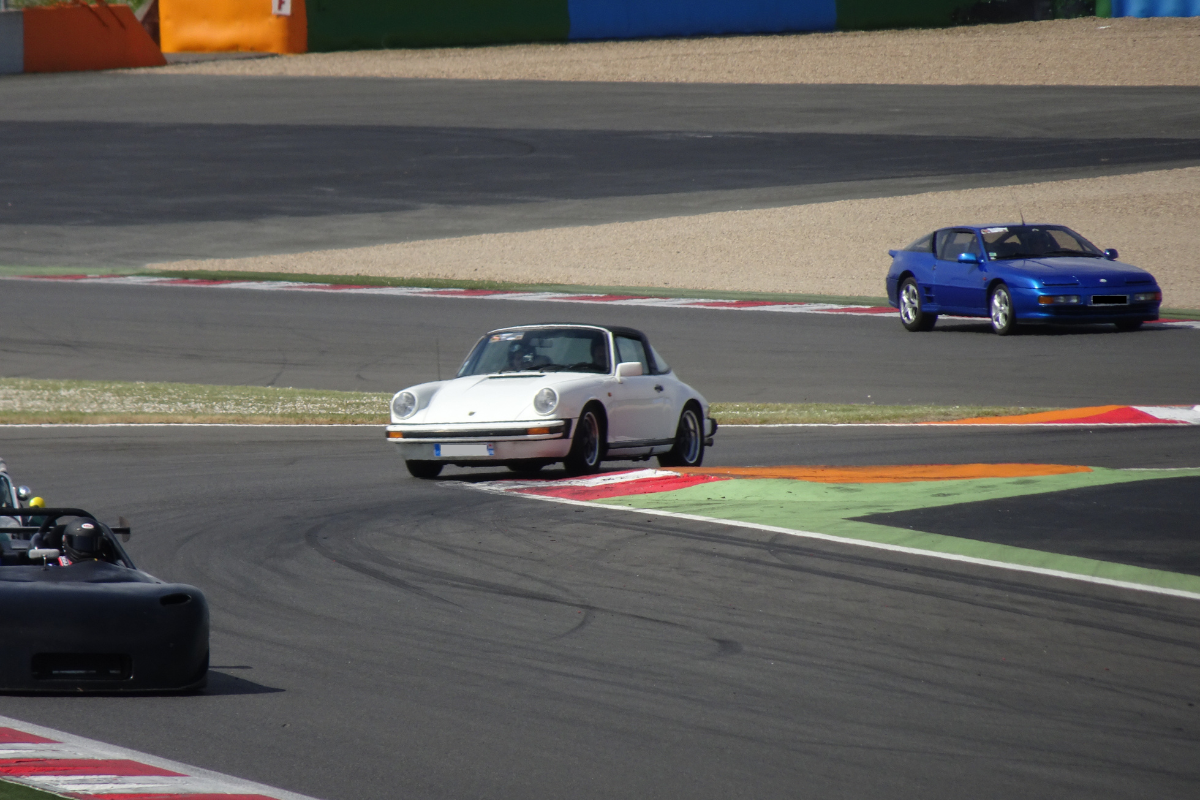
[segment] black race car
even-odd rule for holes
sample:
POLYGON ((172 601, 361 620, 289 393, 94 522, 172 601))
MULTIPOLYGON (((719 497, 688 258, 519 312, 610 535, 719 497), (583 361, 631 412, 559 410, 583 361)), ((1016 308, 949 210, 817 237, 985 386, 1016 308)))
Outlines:
POLYGON ((110 527, 79 508, 23 508, 11 519, 22 524, 0 528, 0 692, 130 692, 191 690, 203 687, 208 670, 209 614, 206 598, 193 586, 166 583, 137 569, 117 537, 128 538, 129 526, 110 527))

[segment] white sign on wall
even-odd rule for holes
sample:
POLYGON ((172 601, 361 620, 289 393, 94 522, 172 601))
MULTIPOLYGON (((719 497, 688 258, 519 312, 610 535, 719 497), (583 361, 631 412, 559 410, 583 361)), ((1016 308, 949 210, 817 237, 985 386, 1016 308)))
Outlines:
POLYGON ((290 16, 291 12, 292 0, 271 0, 272 6, 272 14, 279 16, 290 16))

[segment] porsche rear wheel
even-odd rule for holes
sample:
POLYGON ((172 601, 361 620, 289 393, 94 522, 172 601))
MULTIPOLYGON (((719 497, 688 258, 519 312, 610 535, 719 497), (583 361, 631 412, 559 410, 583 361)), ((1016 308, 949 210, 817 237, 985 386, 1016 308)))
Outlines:
POLYGON ((604 452, 604 425, 595 409, 589 407, 584 410, 577 423, 570 451, 564 462, 565 470, 572 475, 594 474, 600 470, 604 452))
POLYGON ((703 425, 698 409, 690 404, 682 413, 678 425, 674 444, 671 450, 657 457, 661 467, 697 467, 702 465, 705 447, 703 425))
POLYGON ((406 460, 405 464, 409 472, 413 477, 423 479, 429 479, 436 478, 442 470, 444 464, 434 461, 410 460, 406 460))
POLYGON ((990 318, 993 331, 999 335, 1008 335, 1015 332, 1017 325, 1010 292, 1004 284, 998 284, 992 292, 989 303, 990 318))
POLYGON ((902 323, 906 330, 913 332, 920 332, 932 330, 937 320, 937 315, 928 313, 923 310, 919 287, 915 279, 910 276, 902 282, 899 292, 899 312, 902 323))

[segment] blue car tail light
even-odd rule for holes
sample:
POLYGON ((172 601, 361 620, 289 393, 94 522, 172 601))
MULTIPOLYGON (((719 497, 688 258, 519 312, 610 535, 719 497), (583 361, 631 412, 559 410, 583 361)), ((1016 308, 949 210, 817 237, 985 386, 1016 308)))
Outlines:
POLYGON ((1039 296, 1038 301, 1039 305, 1074 305, 1079 304, 1081 299, 1079 295, 1056 295, 1052 296, 1049 295, 1045 296, 1039 296))

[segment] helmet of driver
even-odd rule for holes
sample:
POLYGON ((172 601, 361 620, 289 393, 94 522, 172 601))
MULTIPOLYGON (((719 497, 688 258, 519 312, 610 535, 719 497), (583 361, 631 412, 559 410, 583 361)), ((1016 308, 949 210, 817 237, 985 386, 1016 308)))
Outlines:
POLYGON ((104 537, 99 524, 95 519, 78 519, 68 524, 63 532, 63 549, 66 555, 74 562, 85 560, 97 560, 102 558, 104 537))

